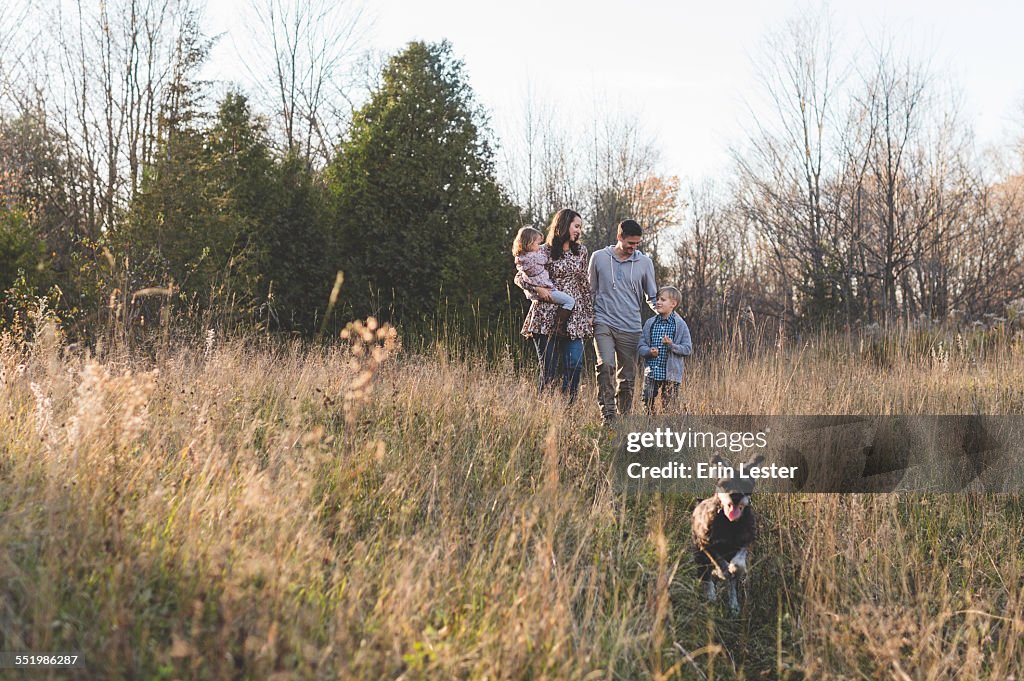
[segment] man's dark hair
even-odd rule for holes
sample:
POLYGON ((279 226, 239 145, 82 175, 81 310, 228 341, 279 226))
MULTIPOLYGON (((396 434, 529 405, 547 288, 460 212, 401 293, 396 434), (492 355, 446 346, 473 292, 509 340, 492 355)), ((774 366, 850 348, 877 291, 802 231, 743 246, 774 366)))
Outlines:
POLYGON ((631 219, 627 219, 618 224, 617 233, 617 238, 638 236, 642 236, 643 231, 639 223, 631 219))

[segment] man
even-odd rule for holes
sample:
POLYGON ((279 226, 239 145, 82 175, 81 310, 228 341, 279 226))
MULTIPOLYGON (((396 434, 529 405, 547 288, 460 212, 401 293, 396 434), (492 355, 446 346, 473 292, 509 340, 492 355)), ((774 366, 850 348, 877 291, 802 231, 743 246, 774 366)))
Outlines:
POLYGON ((642 332, 641 305, 645 302, 654 311, 657 289, 652 259, 637 250, 642 239, 642 227, 635 220, 624 220, 617 227, 617 243, 593 253, 589 263, 589 278, 595 306, 594 339, 597 355, 598 396, 604 422, 608 425, 616 416, 616 402, 619 414, 628 414, 631 409, 637 364, 638 344, 642 332))

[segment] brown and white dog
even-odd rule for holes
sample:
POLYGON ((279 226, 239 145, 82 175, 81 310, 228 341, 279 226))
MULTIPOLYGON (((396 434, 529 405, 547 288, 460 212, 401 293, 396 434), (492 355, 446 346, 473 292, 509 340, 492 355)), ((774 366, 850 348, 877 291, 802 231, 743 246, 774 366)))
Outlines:
MULTIPOLYGON (((754 479, 739 476, 739 470, 726 460, 717 454, 711 460, 712 465, 731 469, 734 475, 720 478, 716 486, 715 495, 700 502, 693 511, 692 534, 697 571, 708 600, 716 599, 715 577, 725 580, 730 611, 735 615, 740 611, 736 588, 737 579, 746 574, 749 548, 756 538, 757 530, 756 516, 750 505, 754 484, 754 479)), ((757 455, 747 464, 747 468, 758 465, 763 461, 763 456, 757 455)))

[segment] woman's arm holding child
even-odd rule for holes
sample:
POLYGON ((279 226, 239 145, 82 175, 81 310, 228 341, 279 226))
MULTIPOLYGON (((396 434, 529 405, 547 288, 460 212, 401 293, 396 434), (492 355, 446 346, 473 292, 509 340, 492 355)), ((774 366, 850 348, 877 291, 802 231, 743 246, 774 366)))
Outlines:
MULTIPOLYGON (((519 274, 517 274, 517 284, 520 280, 534 287, 546 287, 547 281, 538 276, 532 276, 524 270, 521 270, 519 274)), ((522 289, 522 284, 519 284, 522 289)))
POLYGON ((548 303, 552 303, 553 301, 550 294, 550 290, 546 287, 538 286, 530 283, 529 279, 520 269, 515 276, 514 280, 515 284, 525 291, 533 293, 540 301, 548 303))

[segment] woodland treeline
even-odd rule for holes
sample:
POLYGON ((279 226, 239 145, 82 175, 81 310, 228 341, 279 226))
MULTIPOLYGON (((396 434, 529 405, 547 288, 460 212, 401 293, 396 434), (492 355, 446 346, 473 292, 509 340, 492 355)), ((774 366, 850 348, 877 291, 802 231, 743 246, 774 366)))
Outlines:
POLYGON ((247 27, 255 48, 246 65, 262 75, 250 91, 201 78, 215 40, 204 33, 198 6, 189 0, 116 0, 106 3, 13 4, 0 9, 0 281, 4 325, 14 325, 34 302, 44 298, 71 334, 87 338, 103 329, 139 339, 170 321, 201 331, 215 326, 317 334, 355 316, 378 315, 425 334, 441 319, 514 337, 525 299, 511 284, 509 241, 521 224, 545 225, 553 211, 568 205, 583 214, 591 249, 612 242, 616 222, 631 216, 645 226, 661 280, 681 287, 690 324, 710 335, 741 319, 765 320, 781 330, 921 320, 989 321, 1019 314, 1024 296, 1024 134, 994 155, 981 154, 946 82, 884 41, 854 61, 837 57, 824 14, 791 20, 768 38, 761 62, 763 97, 726 177, 683 185, 660 161, 657 142, 630 113, 604 112, 582 127, 558 119, 559 104, 526 95, 518 135, 496 140, 453 45, 412 42, 392 56, 365 53, 360 36, 366 17, 352 4, 255 0, 247 27))

